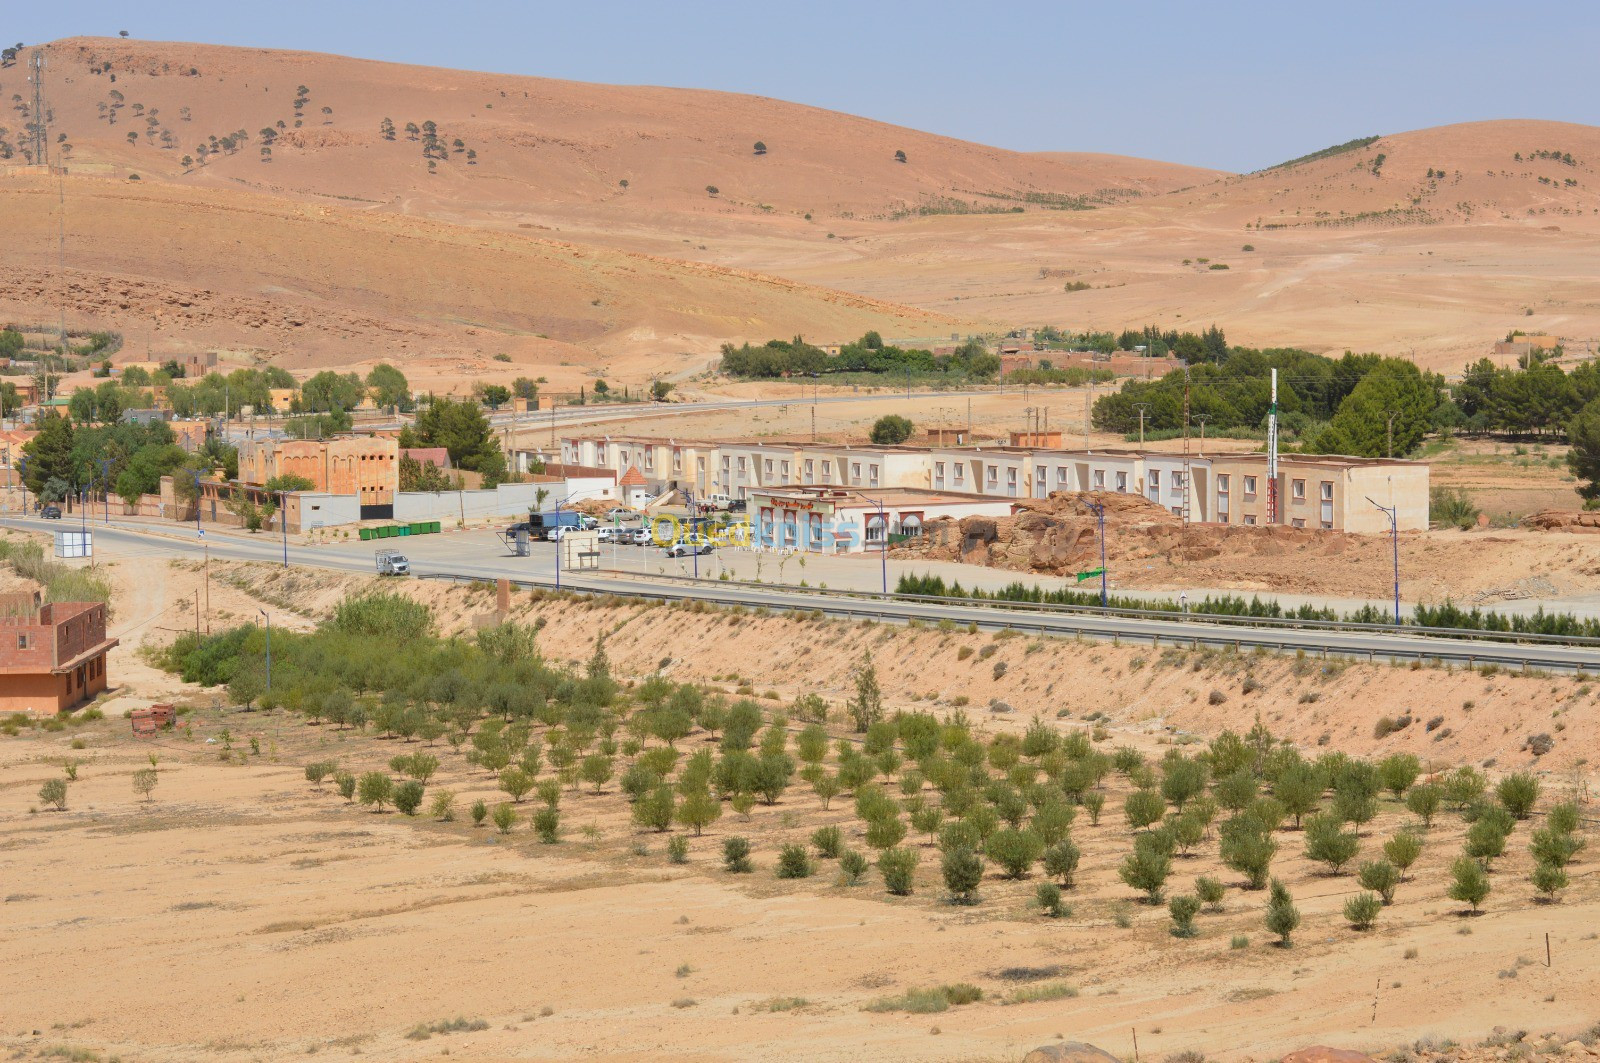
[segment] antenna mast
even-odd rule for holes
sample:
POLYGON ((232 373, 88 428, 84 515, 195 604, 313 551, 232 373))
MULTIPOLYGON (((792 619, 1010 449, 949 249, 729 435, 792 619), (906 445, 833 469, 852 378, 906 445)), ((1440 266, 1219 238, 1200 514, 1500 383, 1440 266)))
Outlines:
POLYGON ((33 149, 33 161, 35 165, 48 166, 47 156, 48 140, 46 129, 46 117, 42 85, 45 62, 42 50, 36 49, 31 54, 29 61, 30 73, 29 77, 33 87, 32 117, 31 126, 33 149))
POLYGON ((1269 408, 1267 447, 1268 445, 1267 523, 1273 524, 1278 522, 1278 499, 1277 494, 1278 460, 1277 391, 1277 368, 1271 369, 1271 402, 1269 408))

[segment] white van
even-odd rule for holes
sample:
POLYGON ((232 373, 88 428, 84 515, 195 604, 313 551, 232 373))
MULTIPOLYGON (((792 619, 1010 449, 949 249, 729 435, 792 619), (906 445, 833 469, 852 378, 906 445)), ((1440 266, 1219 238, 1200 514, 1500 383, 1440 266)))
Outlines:
POLYGON ((732 499, 726 494, 711 494, 702 499, 703 504, 707 505, 716 510, 721 511, 725 511, 729 509, 732 499))

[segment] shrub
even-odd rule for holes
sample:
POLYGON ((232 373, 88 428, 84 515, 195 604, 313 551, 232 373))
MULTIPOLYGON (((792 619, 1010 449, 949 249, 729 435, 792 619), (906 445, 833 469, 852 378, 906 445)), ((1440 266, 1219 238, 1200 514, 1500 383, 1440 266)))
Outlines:
POLYGON ((843 848, 843 836, 841 830, 836 826, 826 826, 815 829, 811 836, 811 843, 821 857, 832 859, 838 859, 843 848))
POLYGON ((1065 838, 1046 849, 1043 855, 1044 866, 1046 874, 1053 878, 1059 879, 1062 887, 1069 889, 1073 887, 1075 874, 1081 860, 1081 849, 1069 838, 1065 838))
POLYGON ((1277 843, 1252 820, 1231 820, 1224 826, 1219 853, 1225 866, 1244 875, 1247 889, 1258 890, 1266 885, 1271 863, 1277 852, 1277 843))
POLYGON ((753 872, 753 864, 750 858, 750 844, 746 838, 736 836, 725 838, 723 845, 723 860, 725 870, 731 873, 743 874, 753 872))
POLYGON ((948 1010, 952 1006, 958 1006, 975 1002, 982 998, 982 990, 965 982, 937 987, 910 989, 900 996, 881 998, 865 1005, 863 1010, 874 1012, 902 1011, 916 1014, 937 1013, 948 1010))
POLYGON ((1194 919, 1200 909, 1202 901, 1196 894, 1181 894, 1169 899, 1168 908, 1173 924, 1171 931, 1172 935, 1183 938, 1194 937, 1197 932, 1194 926, 1194 919))
POLYGON ((1061 918, 1070 914, 1070 910, 1063 905, 1061 888, 1054 883, 1046 881, 1038 884, 1035 891, 1035 900, 1045 916, 1053 918, 1061 918))
POLYGON ((914 873, 921 856, 915 849, 896 848, 883 849, 878 858, 878 866, 888 892, 900 896, 908 895, 913 891, 914 873))
POLYGON ((1279 879, 1272 879, 1270 886, 1269 897, 1265 919, 1267 929, 1278 935, 1280 947, 1291 947, 1291 935, 1300 923, 1300 915, 1285 885, 1279 879))
POLYGON ((1148 847, 1136 847, 1135 851, 1126 858, 1119 869, 1119 877, 1130 887, 1145 891, 1148 903, 1153 905, 1160 902, 1162 888, 1170 872, 1170 857, 1148 847))
POLYGON ((424 787, 422 783, 413 779, 405 781, 393 789, 392 799, 396 808, 407 816, 413 816, 421 805, 424 794, 424 787))
POLYGON ((1392 904, 1394 893, 1400 880, 1400 873, 1396 866, 1387 860, 1364 862, 1359 868, 1357 877, 1359 883, 1364 889, 1376 892, 1381 898, 1384 905, 1392 904))
POLYGON ((1341 821, 1333 814, 1323 814, 1312 818, 1306 822, 1305 832, 1306 838, 1305 854, 1308 858, 1328 865, 1330 873, 1336 874, 1358 854, 1361 842, 1355 832, 1343 830, 1341 821))
POLYGON ((1446 893, 1451 899, 1467 903, 1472 911, 1476 912, 1491 890, 1490 879, 1479 861, 1467 855, 1456 860, 1451 867, 1452 881, 1446 893))
POLYGON ((68 781, 64 778, 53 778, 48 780, 43 784, 38 792, 39 799, 47 805, 52 806, 57 811, 64 811, 66 807, 68 781))
POLYGON ((1346 899, 1342 910, 1346 919, 1357 931, 1364 931, 1372 927, 1381 911, 1384 902, 1376 895, 1370 892, 1362 892, 1346 899))
POLYGON ((1225 895, 1225 885, 1219 880, 1209 876, 1199 876, 1196 881, 1196 894, 1203 903, 1212 911, 1220 910, 1221 904, 1225 895))
POLYGON ((1482 861, 1486 869, 1492 859, 1503 855, 1507 837, 1500 824, 1487 817, 1473 822, 1467 832, 1464 845, 1465 854, 1482 861))
POLYGON ((806 878, 813 874, 813 866, 805 847, 799 844, 787 844, 780 849, 776 871, 777 878, 792 879, 806 878))
POLYGON ((385 773, 373 771, 364 773, 360 776, 357 791, 360 804, 375 806, 375 811, 381 812, 384 806, 392 800, 394 788, 392 779, 385 773))
POLYGON ((455 793, 448 790, 439 790, 435 794, 430 807, 430 814, 436 819, 443 822, 452 822, 455 818, 455 793))
POLYGON ((1401 753, 1389 756, 1379 762, 1378 771, 1382 786, 1389 791, 1398 799, 1410 789, 1421 772, 1420 760, 1413 754, 1401 753))
POLYGON ((1424 827, 1431 827, 1433 819, 1441 804, 1443 796, 1442 790, 1434 784, 1423 784, 1412 788, 1406 795, 1406 808, 1423 821, 1424 827))
POLYGON ((1165 798, 1158 791, 1147 789, 1140 789, 1129 794, 1124 803, 1124 810, 1130 828, 1135 830, 1144 829, 1161 820, 1166 810, 1165 798))
POLYGON ((559 843, 560 839, 560 813, 558 809, 548 805, 535 811, 532 820, 533 827, 541 843, 551 845, 559 843))
POLYGON ((1557 802, 1549 808, 1546 818, 1546 826, 1550 829, 1560 833, 1574 833, 1579 827, 1579 815, 1576 803, 1572 801, 1557 802))
POLYGON ((1248 937, 1244 935, 1234 935, 1230 940, 1230 949, 1237 950, 1241 950, 1247 948, 1249 943, 1248 937))
POLYGON ((1528 773, 1515 773, 1503 779, 1496 788, 1496 794, 1500 802, 1517 820, 1527 819, 1538 800, 1540 786, 1536 777, 1528 773))
POLYGON ((520 803, 524 797, 534 786, 534 779, 519 766, 508 766, 500 771, 498 779, 498 787, 510 796, 514 802, 520 803))
POLYGON ((342 771, 335 774, 335 783, 339 793, 347 801, 353 800, 357 786, 357 780, 354 774, 346 771, 342 771))
POLYGON ((1092 791, 1083 796, 1083 805, 1089 813, 1092 825, 1098 826, 1106 798, 1102 792, 1092 791))
POLYGON ((1422 849, 1422 839, 1408 830, 1402 830, 1386 841, 1383 848, 1386 859, 1397 868, 1403 880, 1404 873, 1419 859, 1422 849))
POLYGON ((470 809, 470 813, 474 827, 481 827, 489 813, 489 808, 487 804, 483 799, 475 800, 470 809))
POLYGON ((501 833, 509 833, 515 825, 518 819, 518 815, 513 804, 509 802, 501 802, 495 806, 492 816, 492 821, 501 833))
POLYGON ((307 780, 320 787, 325 779, 332 776, 337 771, 337 765, 330 761, 316 761, 305 764, 304 775, 307 780))
POLYGON ((874 849, 885 850, 897 846, 905 837, 907 830, 905 823, 897 814, 869 819, 866 834, 866 843, 874 849))
POLYGON ((945 851, 941 858, 941 868, 944 882, 953 902, 959 904, 975 903, 977 890, 982 881, 984 870, 982 858, 972 849, 965 847, 957 847, 945 851))
POLYGON ((858 851, 853 849, 846 849, 839 855, 839 864, 842 878, 844 885, 853 885, 857 884, 870 866, 866 857, 858 851))
POLYGON ((1549 864, 1557 868, 1565 868, 1585 845, 1584 840, 1574 834, 1556 830, 1553 826, 1534 831, 1530 845, 1530 850, 1536 862, 1549 864))
POLYGON ((1554 901, 1556 893, 1567 886, 1569 881, 1568 876, 1563 868, 1546 862, 1537 862, 1530 875, 1533 886, 1549 901, 1554 901))
POLYGON ((687 862, 689 851, 689 843, 687 837, 680 835, 676 835, 668 840, 666 849, 669 862, 676 864, 683 864, 687 862))
POLYGON ((1043 846, 1037 835, 1030 830, 1003 829, 994 833, 987 841, 986 854, 1001 867, 1006 878, 1019 879, 1027 875, 1041 854, 1043 846))
POLYGON ((134 792, 144 797, 147 801, 151 799, 159 780, 158 772, 153 767, 134 770, 131 781, 134 792))

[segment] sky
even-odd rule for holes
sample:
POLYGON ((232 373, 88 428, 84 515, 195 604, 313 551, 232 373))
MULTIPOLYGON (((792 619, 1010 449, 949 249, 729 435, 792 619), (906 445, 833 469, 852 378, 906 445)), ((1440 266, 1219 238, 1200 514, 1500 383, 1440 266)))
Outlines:
POLYGON ((1549 0, 1542 4, 1282 0, 1271 2, 1013 0, 1010 4, 817 0, 779 5, 761 2, 472 0, 196 2, 192 0, 58 0, 30 5, 11 3, 0 17, 0 41, 37 43, 73 35, 116 36, 328 52, 396 62, 617 84, 648 84, 742 92, 824 107, 966 140, 1022 151, 1101 151, 1238 171, 1253 170, 1352 138, 1464 121, 1529 117, 1600 125, 1594 59, 1600 52, 1600 5, 1590 0, 1549 0))

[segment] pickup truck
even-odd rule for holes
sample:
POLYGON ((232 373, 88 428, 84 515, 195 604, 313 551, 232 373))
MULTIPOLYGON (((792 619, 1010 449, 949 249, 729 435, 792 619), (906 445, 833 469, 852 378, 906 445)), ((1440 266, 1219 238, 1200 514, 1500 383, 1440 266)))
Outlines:
POLYGON ((381 575, 408 575, 410 571, 408 558, 399 552, 392 550, 381 550, 376 552, 375 557, 376 571, 381 575))

